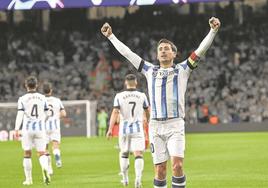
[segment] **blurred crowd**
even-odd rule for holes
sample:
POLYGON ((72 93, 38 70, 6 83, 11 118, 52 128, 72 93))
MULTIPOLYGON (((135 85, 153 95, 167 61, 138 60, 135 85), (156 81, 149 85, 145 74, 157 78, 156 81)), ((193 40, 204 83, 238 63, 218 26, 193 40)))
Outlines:
MULTIPOLYGON (((95 34, 77 30, 53 30, 45 32, 32 29, 31 32, 23 32, 19 27, 10 31, 5 35, 0 36, 0 41, 6 41, 6 45, 0 45, 0 102, 16 102, 19 96, 25 93, 23 81, 27 75, 36 75, 40 81, 40 90, 43 82, 47 80, 53 83, 55 95, 64 100, 74 100, 78 99, 97 100, 100 107, 105 106, 109 112, 112 107, 115 93, 121 91, 124 87, 123 79, 126 74, 136 72, 133 66, 125 60, 99 32, 99 27, 93 28, 95 34)), ((214 124, 218 123, 247 122, 262 122, 268 119, 268 35, 268 23, 260 19, 253 19, 242 24, 224 23, 215 40, 205 57, 201 59, 199 66, 192 74, 188 83, 188 91, 186 95, 186 119, 188 123, 207 122, 214 124)), ((156 63, 156 47, 158 40, 164 37, 174 41, 180 52, 176 61, 178 63, 187 58, 190 53, 197 48, 209 29, 208 20, 209 16, 195 16, 187 15, 176 17, 171 13, 167 16, 145 16, 145 12, 140 11, 138 14, 144 18, 143 23, 136 19, 137 15, 127 16, 122 20, 113 19, 109 20, 117 37, 138 54, 147 61, 156 63)), ((146 84, 144 76, 138 74, 140 90, 146 92, 146 84)), ((100 21, 99 26, 104 22, 100 21)))

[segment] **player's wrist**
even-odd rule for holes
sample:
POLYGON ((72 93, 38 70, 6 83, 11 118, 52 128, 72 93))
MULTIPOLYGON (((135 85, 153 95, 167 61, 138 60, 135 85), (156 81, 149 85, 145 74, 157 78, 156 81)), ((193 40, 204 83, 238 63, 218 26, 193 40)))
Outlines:
POLYGON ((210 31, 211 32, 214 34, 216 34, 217 33, 219 28, 212 28, 211 26, 210 31))
POLYGON ((115 37, 116 36, 112 33, 108 36, 106 37, 110 40, 113 40, 115 37))

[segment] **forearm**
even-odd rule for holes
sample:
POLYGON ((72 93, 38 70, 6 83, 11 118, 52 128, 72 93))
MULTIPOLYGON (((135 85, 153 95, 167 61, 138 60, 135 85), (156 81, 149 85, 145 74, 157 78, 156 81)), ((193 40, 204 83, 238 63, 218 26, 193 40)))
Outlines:
POLYGON ((22 111, 18 111, 17 113, 15 125, 15 130, 19 130, 21 126, 23 120, 24 112, 22 111))
POLYGON ((210 29, 209 33, 207 35, 200 44, 198 48, 195 50, 195 54, 199 57, 200 57, 204 56, 207 50, 208 50, 212 43, 216 35, 217 31, 213 29, 210 29))
POLYGON ((118 40, 114 34, 113 34, 108 37, 108 38, 120 54, 130 61, 135 67, 137 69, 138 69, 142 59, 138 55, 133 52, 124 44, 119 40, 118 40))
POLYGON ((113 110, 113 111, 110 118, 109 127, 109 131, 112 131, 114 127, 115 123, 116 125, 118 113, 117 110, 113 110))

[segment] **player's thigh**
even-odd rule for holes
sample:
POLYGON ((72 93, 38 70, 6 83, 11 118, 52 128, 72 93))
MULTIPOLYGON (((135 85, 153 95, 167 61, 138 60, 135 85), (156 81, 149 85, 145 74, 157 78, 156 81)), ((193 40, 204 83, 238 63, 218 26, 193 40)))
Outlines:
POLYGON ((167 146, 170 157, 171 156, 177 157, 184 158, 185 144, 185 136, 184 125, 183 127, 179 126, 181 127, 176 127, 171 131, 171 135, 169 135, 169 137, 167 141, 167 146))
POLYGON ((134 152, 135 151, 144 151, 145 149, 145 138, 143 133, 139 133, 135 134, 132 134, 130 138, 130 151, 134 152))
POLYGON ((120 152, 123 153, 128 153, 130 151, 129 142, 129 136, 125 135, 119 135, 119 144, 120 152))
POLYGON ((22 134, 21 142, 23 150, 26 151, 31 150, 33 146, 33 137, 31 133, 27 131, 23 131, 22 134))
POLYGON ((155 164, 159 164, 164 162, 168 160, 169 158, 169 156, 167 148, 166 141, 165 137, 160 136, 158 130, 158 122, 150 122, 149 131, 149 138, 151 150, 152 155, 153 159, 153 163, 155 164))
POLYGON ((36 148, 36 149, 38 152, 42 152, 46 151, 46 146, 47 142, 46 137, 46 133, 44 132, 40 132, 42 131, 38 132, 35 134, 34 140, 34 144, 36 148))

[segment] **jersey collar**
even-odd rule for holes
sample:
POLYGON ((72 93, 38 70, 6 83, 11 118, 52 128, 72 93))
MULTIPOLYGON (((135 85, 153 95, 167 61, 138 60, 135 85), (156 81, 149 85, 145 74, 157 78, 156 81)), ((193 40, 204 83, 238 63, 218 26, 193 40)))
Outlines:
POLYGON ((137 91, 137 89, 131 88, 130 89, 126 89, 126 91, 137 91))

